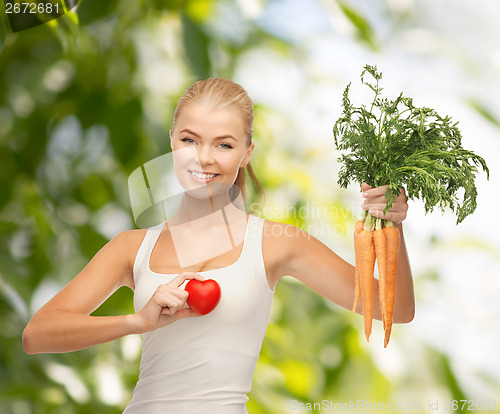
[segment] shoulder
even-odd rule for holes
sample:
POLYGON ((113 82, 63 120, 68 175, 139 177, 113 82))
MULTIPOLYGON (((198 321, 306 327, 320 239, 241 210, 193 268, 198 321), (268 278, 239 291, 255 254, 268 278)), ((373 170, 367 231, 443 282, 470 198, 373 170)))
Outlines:
POLYGON ((133 277, 132 273, 136 256, 147 232, 147 229, 135 229, 124 231, 118 234, 102 249, 107 249, 108 256, 113 256, 113 259, 119 261, 120 267, 125 270, 123 284, 130 287, 133 287, 133 277))
POLYGON ((286 264, 307 247, 307 242, 311 236, 305 231, 291 224, 264 220, 263 229, 263 237, 262 246, 263 254, 266 270, 271 283, 275 285, 280 278, 285 275, 286 264))
POLYGON ((147 232, 147 229, 135 229, 133 230, 127 230, 119 233, 110 240, 104 247, 105 249, 109 250, 128 251, 137 247, 138 250, 147 232))
POLYGON ((132 267, 137 253, 147 233, 147 229, 136 229, 124 231, 115 236, 108 244, 111 249, 122 257, 127 259, 128 264, 132 267))
POLYGON ((147 232, 147 229, 136 229, 124 231, 116 235, 110 242, 116 247, 126 248, 135 247, 139 247, 143 240, 147 232))

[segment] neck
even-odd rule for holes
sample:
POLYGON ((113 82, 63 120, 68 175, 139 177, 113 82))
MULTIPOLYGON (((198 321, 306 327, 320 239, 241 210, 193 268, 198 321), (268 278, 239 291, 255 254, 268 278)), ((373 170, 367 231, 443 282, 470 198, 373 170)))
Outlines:
POLYGON ((224 214, 228 216, 240 216, 242 213, 246 215, 242 197, 240 192, 232 202, 229 189, 233 186, 227 186, 227 188, 215 188, 209 184, 204 188, 197 189, 199 195, 203 192, 204 197, 196 197, 188 192, 184 192, 180 207, 177 213, 169 222, 179 224, 193 221, 203 217, 206 217, 214 213, 224 210, 224 214))

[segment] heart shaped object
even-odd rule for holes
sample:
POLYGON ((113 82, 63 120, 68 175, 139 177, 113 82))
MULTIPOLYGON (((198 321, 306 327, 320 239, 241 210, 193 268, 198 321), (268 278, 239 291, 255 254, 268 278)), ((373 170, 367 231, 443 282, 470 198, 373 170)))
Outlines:
POLYGON ((221 294, 221 290, 218 282, 212 279, 208 279, 203 281, 192 279, 186 284, 185 289, 189 294, 187 302, 190 308, 203 315, 204 315, 210 312, 216 307, 220 300, 221 294))

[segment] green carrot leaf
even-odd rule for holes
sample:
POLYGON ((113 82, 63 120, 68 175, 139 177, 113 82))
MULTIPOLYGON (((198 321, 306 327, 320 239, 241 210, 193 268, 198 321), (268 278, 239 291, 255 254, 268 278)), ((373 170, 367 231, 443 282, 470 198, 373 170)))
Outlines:
POLYGON ((449 116, 442 117, 432 108, 414 106, 412 98, 406 97, 402 93, 393 101, 381 97, 382 88, 378 85, 382 77, 376 66, 366 65, 361 74, 361 82, 373 91, 374 96, 369 109, 364 105, 357 107, 352 104, 349 98, 350 82, 345 89, 342 98, 343 112, 333 126, 333 135, 337 149, 344 152, 338 159, 340 166, 338 184, 345 189, 350 182, 365 182, 374 187, 388 185, 386 192, 386 206, 384 213, 388 212, 401 189, 405 188, 409 199, 423 199, 426 214, 437 207, 444 211, 449 207, 457 216, 457 225, 476 210, 477 189, 474 181, 479 170, 486 172, 489 180, 489 170, 483 158, 463 148, 458 122, 453 122, 449 116), (366 76, 370 76, 374 80, 368 81, 366 76))

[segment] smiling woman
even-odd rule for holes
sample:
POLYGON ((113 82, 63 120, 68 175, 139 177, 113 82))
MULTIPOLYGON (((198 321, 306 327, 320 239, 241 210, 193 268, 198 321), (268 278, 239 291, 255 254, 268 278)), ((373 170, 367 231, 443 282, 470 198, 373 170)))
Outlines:
MULTIPOLYGON (((230 194, 235 187, 244 190, 244 168, 258 182, 249 166, 253 148, 253 105, 245 90, 239 85, 227 79, 211 78, 194 83, 179 100, 170 134, 175 176, 184 189, 179 209, 173 217, 146 230, 132 230, 121 233, 100 250, 85 268, 62 290, 35 314, 23 333, 24 348, 29 353, 74 351, 132 334, 143 334, 140 374, 132 398, 124 413, 247 414, 246 403, 269 319, 276 284, 284 275, 292 276, 337 305, 351 310, 355 291, 354 268, 317 239, 295 226, 269 221, 249 213, 230 194), (189 280, 196 279, 202 282, 209 278, 220 286, 220 301, 211 312, 201 315, 187 305, 189 294, 182 285, 189 280), (134 290, 134 315, 93 317, 89 315, 122 285, 134 290)), ((396 198, 389 213, 383 215, 385 187, 373 188, 363 183, 364 207, 376 214, 393 221, 401 233, 394 323, 405 323, 413 319, 414 301, 412 278, 401 223, 406 216, 407 206, 404 191, 396 198)), ((381 320, 380 308, 374 306, 373 317, 381 320)), ((378 294, 378 284, 375 280, 374 295, 378 294)), ((359 305, 354 312, 363 313, 359 305)))
POLYGON ((189 173, 189 180, 185 181, 180 171, 176 168, 177 177, 186 190, 190 182, 194 181, 198 183, 206 184, 214 182, 223 183, 234 183, 243 168, 247 166, 254 147, 253 141, 248 144, 242 119, 236 109, 215 109, 204 103, 191 103, 185 107, 171 131, 171 145, 176 166, 182 166, 185 172, 189 173), (181 149, 183 153, 182 161, 179 160, 178 153, 181 149), (186 159, 186 154, 193 155, 186 159), (175 125, 181 124, 182 129, 175 125), (187 165, 182 165, 185 160, 187 165), (226 133, 231 130, 231 134, 226 133))
MULTIPOLYGON (((217 142, 221 150, 232 150, 235 146, 240 153, 244 148, 250 151, 246 161, 237 171, 236 179, 231 181, 224 181, 226 177, 219 181, 235 183, 245 198, 245 168, 259 196, 263 195, 262 188, 251 166, 249 158, 254 146, 252 141, 254 116, 253 104, 245 89, 240 85, 230 80, 223 78, 210 78, 203 81, 196 82, 189 87, 180 98, 174 113, 172 130, 170 132, 172 150, 174 150, 174 141, 180 140, 187 145, 200 145, 202 139, 217 142), (222 131, 219 136, 214 128, 226 119, 236 132, 233 136, 222 131), (202 131, 193 127, 203 121, 210 118, 212 122, 207 131, 214 136, 202 135, 202 131), (189 126, 177 131, 176 126, 183 113, 189 122, 184 123, 189 126)), ((175 148, 181 148, 179 143, 175 148)), ((206 177, 198 177, 202 179, 206 177)))

